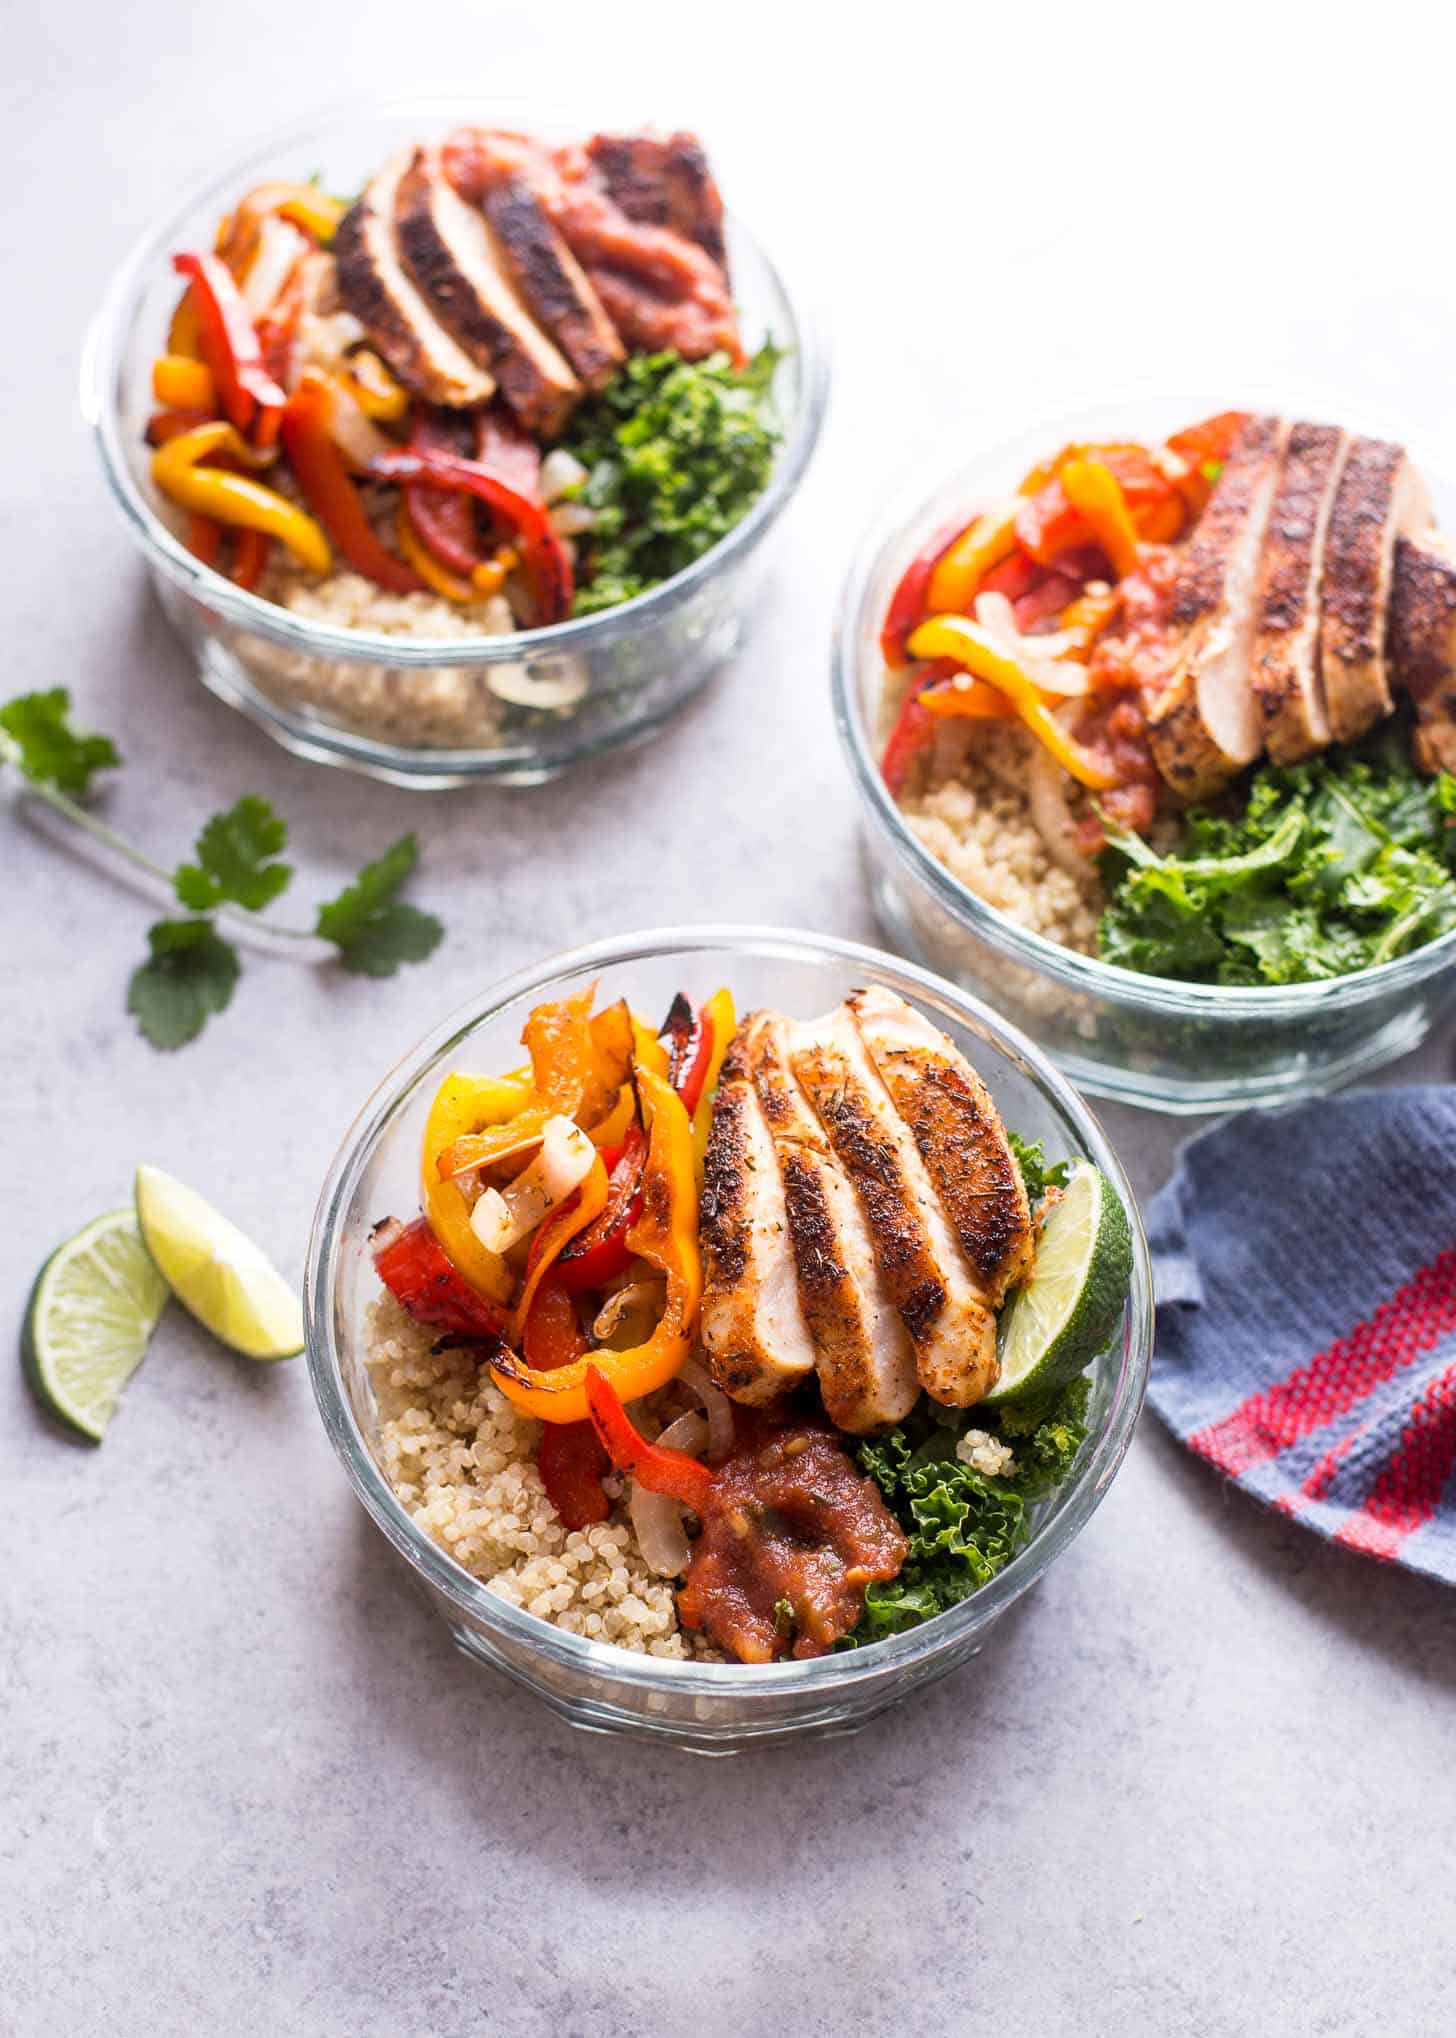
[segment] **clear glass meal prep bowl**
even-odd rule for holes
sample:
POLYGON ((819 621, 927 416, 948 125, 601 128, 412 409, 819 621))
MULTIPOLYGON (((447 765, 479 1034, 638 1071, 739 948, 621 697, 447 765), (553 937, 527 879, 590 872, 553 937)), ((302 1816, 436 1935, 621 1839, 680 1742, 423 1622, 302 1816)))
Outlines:
POLYGON ((142 241, 121 269, 87 341, 81 395, 108 481, 171 621, 192 651, 206 686, 297 754, 409 786, 435 788, 479 781, 536 784, 605 749, 646 740, 705 685, 739 643, 752 602, 761 542, 801 482, 817 438, 827 395, 828 359, 806 308, 791 297, 768 257, 737 219, 727 221, 731 272, 748 345, 771 335, 786 351, 774 385, 785 436, 766 492, 736 527, 690 568, 642 597, 599 615, 498 639, 411 639, 315 623, 244 591, 196 560, 173 529, 150 482, 144 427, 155 405, 149 378, 180 289, 169 258, 179 248, 211 247, 218 219, 251 186, 271 178, 304 179, 319 171, 334 191, 353 192, 405 141, 442 136, 461 121, 492 122, 564 139, 609 124, 604 108, 575 120, 497 98, 420 98, 368 104, 299 122, 235 160, 142 241), (567 705, 520 705, 519 696, 534 691, 567 705))
MULTIPOLYGON (((1180 1114, 1224 1110, 1332 1087, 1409 1052, 1456 1006, 1456 932, 1385 965, 1327 983, 1246 989, 1186 984, 1144 976, 1081 955, 1019 927, 968 889, 914 836, 880 777, 882 661, 877 640, 890 595, 911 559, 958 515, 1011 492, 1029 468, 1065 442, 1152 441, 1232 403, 1205 395, 1115 403, 1050 420, 973 459, 927 498, 921 483, 902 492, 865 540, 845 585, 836 631, 833 686, 835 719, 862 807, 864 851, 878 918, 895 948, 985 998, 1033 1037, 1078 1084, 1097 1094, 1180 1114)), ((1305 396, 1260 400, 1289 414, 1335 417, 1357 430, 1348 410, 1305 396)), ((1449 528, 1456 514, 1456 490, 1427 474, 1438 516, 1449 528)))
POLYGON ((517 1681, 578 1727, 665 1740, 708 1755, 800 1734, 845 1733, 976 1653, 989 1629, 1081 1530, 1117 1473, 1142 1404, 1151 1350, 1152 1300, 1147 1253, 1127 1178, 1091 1111, 1034 1046, 981 1004, 926 973, 872 950, 813 934, 746 926, 657 930, 608 939, 521 972, 460 1009, 389 1074, 351 1127, 319 1198, 310 1246, 305 1296, 309 1369, 325 1426, 361 1501, 469 1656, 517 1681), (1133 1284, 1118 1333, 1093 1370, 1092 1431, 1071 1479, 1038 1513, 1032 1541, 988 1587, 924 1627, 862 1650, 764 1667, 659 1660, 574 1636, 508 1604, 459 1567, 415 1525, 393 1492, 369 1448, 375 1410, 365 1361, 365 1314, 378 1289, 368 1250, 370 1228, 382 1217, 416 1211, 422 1126, 437 1084, 450 1069, 501 1070, 518 1062, 521 1027, 532 1005, 596 981, 604 998, 624 996, 647 1013, 665 1009, 679 987, 698 1000, 726 983, 742 1011, 769 1002, 803 1018, 834 1006, 851 988, 873 980, 902 993, 946 1030, 979 1067, 1010 1127, 1046 1142, 1050 1155, 1085 1154, 1111 1179, 1129 1211, 1134 1236, 1133 1284))

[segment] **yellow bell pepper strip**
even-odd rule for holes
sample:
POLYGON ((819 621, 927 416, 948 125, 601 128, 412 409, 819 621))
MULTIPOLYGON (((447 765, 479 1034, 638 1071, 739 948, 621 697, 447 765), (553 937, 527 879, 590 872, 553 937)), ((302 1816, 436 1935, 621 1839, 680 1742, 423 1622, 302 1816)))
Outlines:
POLYGON ((1005 694, 1029 729, 1057 761, 1078 782, 1095 790, 1108 790, 1118 780, 1101 770, 1079 749, 1045 705, 1039 689, 1014 661, 996 648, 974 622, 965 616, 941 615, 921 626, 910 639, 911 655, 922 659, 948 658, 1005 694))
POLYGON ((647 1343, 621 1352, 604 1349, 553 1371, 536 1371, 508 1353, 490 1360, 492 1372, 503 1393, 523 1412, 552 1423, 578 1421, 587 1417, 586 1374, 588 1365, 596 1365, 624 1403, 652 1392, 676 1376, 690 1353, 703 1287, 698 1231, 698 1193, 693 1157, 692 1126, 682 1102, 665 1078, 638 1064, 637 1084, 650 1125, 650 1143, 644 1175, 644 1208, 627 1239, 629 1250, 660 1270, 666 1278, 666 1301, 662 1317, 647 1343))
POLYGON ((928 613, 969 611, 982 577, 1013 551, 1016 545, 1015 520, 1018 504, 1012 503, 984 514, 943 552, 932 569, 926 594, 926 606, 928 613))
POLYGON ((153 452, 151 474, 157 488, 179 507, 228 525, 258 531, 281 540, 305 568, 322 576, 331 570, 333 559, 328 540, 316 521, 286 498, 247 475, 202 464, 220 451, 247 462, 253 451, 228 422, 218 420, 176 436, 153 452))
POLYGON ((519 1345, 539 1285, 570 1241, 596 1221, 607 1205, 610 1178, 602 1157, 598 1152, 578 1191, 561 1208, 551 1213, 538 1227, 531 1241, 524 1284, 512 1314, 510 1333, 512 1343, 519 1345))
POLYGON ((401 418, 409 407, 409 395, 376 354, 364 348, 336 366, 334 373, 347 389, 366 416, 375 421, 391 422, 401 418))
POLYGON ((173 269, 191 279, 191 294, 199 322, 201 354, 212 374, 223 412, 241 433, 253 430, 259 444, 268 445, 275 439, 287 396, 266 368, 257 331, 232 273, 218 256, 183 252, 173 256, 173 269))
POLYGON ((702 1014, 712 1027, 712 1046, 701 1094, 693 1115, 693 1140, 695 1164, 700 1185, 712 1117, 712 1101, 719 1079, 723 1062, 736 1030, 736 1013, 731 991, 722 987, 705 1002, 702 1014))
POLYGON ((396 541, 406 563, 426 586, 446 600, 461 605, 477 602, 480 598, 472 582, 457 575, 441 564, 419 538, 411 521, 407 499, 401 498, 395 528, 396 541))
POLYGON ((588 1136, 599 1149, 620 1146, 636 1116, 637 1106, 635 1091, 629 1083, 622 1086, 617 1101, 608 1114, 589 1130, 588 1136))
POLYGON ((635 1013, 631 1017, 634 1040, 633 1059, 638 1068, 646 1068, 664 1080, 668 1078, 669 1058, 667 1049, 652 1027, 635 1013))
POLYGON ((309 184, 279 181, 259 185, 239 203, 234 212, 220 223, 216 245, 217 251, 237 275, 255 243, 265 216, 274 212, 324 245, 330 243, 347 209, 344 202, 309 184))
POLYGON ((487 1251, 470 1226, 470 1206, 456 1183, 440 1174, 440 1156, 463 1136, 485 1126, 517 1118, 530 1096, 529 1086, 522 1081, 457 1073, 446 1077, 436 1094, 428 1116, 422 1146, 422 1204, 432 1232, 458 1273, 473 1287, 500 1303, 507 1303, 515 1283, 502 1257, 487 1251))
POLYGON ((178 354, 167 353, 157 358, 153 368, 153 390, 158 401, 166 406, 212 413, 216 405, 216 390, 211 372, 203 361, 178 354))
POLYGON ((420 592, 424 584, 418 575, 378 538, 331 431, 335 395, 324 375, 307 370, 287 400, 282 425, 284 447, 301 492, 351 567, 391 593, 420 592))
POLYGON ((1083 517, 1098 546, 1107 556, 1119 580, 1131 574, 1138 568, 1138 538, 1121 484, 1108 466, 1099 460, 1073 458, 1064 464, 1058 477, 1071 507, 1083 517))

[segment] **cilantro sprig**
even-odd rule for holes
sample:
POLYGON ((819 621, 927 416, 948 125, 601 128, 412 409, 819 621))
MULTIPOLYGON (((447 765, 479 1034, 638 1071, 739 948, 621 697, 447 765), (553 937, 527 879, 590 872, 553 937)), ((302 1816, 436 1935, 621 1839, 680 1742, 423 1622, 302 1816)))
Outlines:
POLYGON ((186 915, 165 917, 148 928, 148 957, 129 978, 127 1007, 145 1038, 158 1049, 173 1050, 194 1039, 231 1001, 242 968, 237 950, 217 922, 247 938, 296 947, 307 960, 329 959, 348 972, 381 979, 432 954, 444 936, 440 921, 397 896, 419 863, 418 843, 412 832, 399 838, 334 897, 318 906, 312 931, 256 917, 286 891, 296 873, 283 859, 289 826, 266 799, 250 793, 203 824, 191 858, 169 871, 115 833, 82 806, 96 772, 117 768, 122 760, 111 738, 72 727, 68 692, 59 688, 18 697, 0 706, 0 763, 13 765, 39 800, 173 894, 186 915))

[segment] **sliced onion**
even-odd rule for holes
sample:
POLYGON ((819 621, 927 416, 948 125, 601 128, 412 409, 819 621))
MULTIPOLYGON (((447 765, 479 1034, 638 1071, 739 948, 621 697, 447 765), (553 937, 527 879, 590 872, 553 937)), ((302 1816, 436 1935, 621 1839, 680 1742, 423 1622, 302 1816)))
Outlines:
POLYGON ((586 505, 572 501, 568 501, 551 510, 551 521, 559 537, 571 538, 593 529, 596 523, 596 513, 586 505))
POLYGON ((691 1357, 681 1369, 677 1377, 701 1400, 707 1417, 708 1449, 710 1457, 720 1460, 731 1451, 735 1436, 732 1405, 725 1393, 713 1382, 703 1362, 691 1357))
POLYGON ((502 1255, 536 1228, 544 1218, 578 1187, 593 1165, 597 1151, 587 1136, 569 1118, 558 1116, 546 1119, 536 1156, 504 1191, 488 1186, 472 1209, 471 1228, 487 1251, 502 1255))
POLYGON ((593 1324, 593 1333, 598 1343, 607 1343, 617 1336, 623 1349, 646 1341, 662 1313, 665 1297, 665 1282, 660 1278, 650 1278, 631 1282, 616 1290, 603 1305, 593 1324))
POLYGON ((273 213, 262 218, 257 247, 241 287, 245 303, 254 321, 263 317, 272 307, 287 283, 299 259, 309 251, 310 243, 297 229, 273 213))
POLYGON ((1085 878, 1089 866, 1087 855, 1078 847, 1077 824, 1068 806, 1068 796, 1073 783, 1069 775, 1041 743, 1032 744, 1028 768, 1027 793, 1030 816, 1049 854, 1058 866, 1074 877, 1085 878))
MULTIPOLYGON (((683 1504, 667 1495, 650 1492, 634 1479, 627 1508, 644 1562, 658 1576, 677 1576, 686 1570, 692 1550, 683 1525, 683 1504)), ((708 1423, 694 1410, 680 1416, 656 1439, 660 1445, 700 1455, 708 1437, 708 1423)))
POLYGON ((1087 694, 1090 684, 1088 667, 1068 654, 1081 646, 1080 632, 1068 632, 1031 636, 1022 634, 1017 628, 1011 604, 1006 596, 995 591, 978 596, 975 603, 976 621, 990 648, 1015 663, 1030 681, 1044 691, 1071 698, 1087 694))
POLYGON ((352 467, 359 472, 365 472, 374 458, 398 450, 397 446, 372 423, 348 388, 336 379, 330 379, 331 400, 329 433, 352 467))
POLYGON ((540 491, 542 499, 548 505, 553 503, 569 490, 582 484, 588 479, 588 471, 577 458, 563 448, 556 448, 547 454, 542 463, 540 475, 540 491))

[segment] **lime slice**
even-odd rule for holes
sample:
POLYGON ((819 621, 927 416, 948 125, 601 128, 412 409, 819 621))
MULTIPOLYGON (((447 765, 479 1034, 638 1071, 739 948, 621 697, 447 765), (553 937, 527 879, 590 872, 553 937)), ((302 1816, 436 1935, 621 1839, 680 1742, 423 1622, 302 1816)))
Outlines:
POLYGON ((269 1360, 294 1356, 303 1348, 303 1322, 298 1296, 255 1245, 193 1190, 158 1168, 142 1165, 135 1176, 136 1213, 143 1240, 177 1298, 220 1342, 251 1359, 269 1360))
POLYGON ((1059 1389, 1084 1370, 1112 1336, 1126 1299, 1132 1271, 1132 1237, 1125 1209, 1105 1178, 1086 1161, 1073 1162, 1063 1194, 1046 1215, 1032 1273, 1003 1310, 998 1329, 999 1381, 985 1401, 996 1403, 1039 1396, 1059 1389))
POLYGON ((143 1245, 133 1210, 124 1209, 99 1217, 59 1247, 41 1269, 32 1290, 22 1331, 22 1363, 39 1400, 58 1418, 93 1441, 100 1442, 126 1382, 141 1361, 168 1296, 167 1284, 143 1245))

